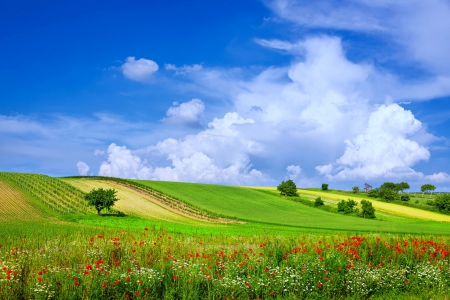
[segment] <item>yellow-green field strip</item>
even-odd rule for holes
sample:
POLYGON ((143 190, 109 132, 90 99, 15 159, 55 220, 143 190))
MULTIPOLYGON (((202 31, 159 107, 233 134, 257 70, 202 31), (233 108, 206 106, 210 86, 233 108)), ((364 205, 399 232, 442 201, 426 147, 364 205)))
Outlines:
MULTIPOLYGON (((379 201, 369 197, 365 198, 357 197, 353 197, 350 195, 341 195, 325 192, 305 190, 303 189, 298 189, 299 195, 304 195, 318 197, 331 200, 338 202, 342 200, 352 199, 359 203, 363 199, 371 201, 374 208, 377 210, 397 215, 402 216, 426 220, 429 220, 445 222, 450 222, 450 216, 428 211, 410 207, 379 201)), ((251 187, 256 189, 275 190, 277 188, 272 187, 251 187)))
POLYGON ((121 211, 127 214, 145 218, 183 224, 193 224, 197 225, 205 223, 200 220, 186 216, 168 209, 150 197, 141 194, 122 186, 112 183, 95 180, 73 179, 64 179, 64 181, 78 188, 84 192, 90 192, 93 188, 113 189, 117 190, 117 197, 120 199, 114 204, 114 209, 121 211))

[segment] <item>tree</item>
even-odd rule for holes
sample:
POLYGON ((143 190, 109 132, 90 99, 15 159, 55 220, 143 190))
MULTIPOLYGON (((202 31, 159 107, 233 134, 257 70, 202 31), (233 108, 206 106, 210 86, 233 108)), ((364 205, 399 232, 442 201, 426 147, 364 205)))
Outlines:
POLYGON ((277 190, 279 190, 281 195, 290 196, 298 196, 297 192, 297 188, 293 180, 290 179, 286 181, 282 181, 282 182, 279 186, 278 184, 277 190))
POLYGON ((361 191, 360 190, 358 186, 354 186, 352 189, 353 193, 357 194, 361 191))
POLYGON ((106 190, 102 188, 97 188, 99 189, 94 189, 90 192, 86 194, 85 195, 84 197, 87 202, 88 200, 88 205, 90 205, 94 206, 97 211, 98 215, 100 215, 100 212, 105 208, 109 210, 114 205, 117 200, 119 200, 116 196, 117 191, 113 189, 108 189, 106 190))
POLYGON ((315 199, 314 205, 315 207, 322 206, 324 205, 324 201, 320 198, 322 197, 319 197, 315 199))
POLYGON ((344 212, 344 214, 349 214, 355 211, 354 207, 357 205, 357 202, 351 199, 346 200, 348 201, 342 200, 337 204, 338 208, 338 212, 344 212))
POLYGON ((365 200, 361 200, 362 210, 360 216, 364 218, 375 218, 375 210, 372 205, 372 202, 365 200))
POLYGON ((410 189, 410 185, 409 184, 405 182, 402 182, 398 184, 397 185, 398 190, 402 192, 402 194, 404 190, 410 189))
POLYGON ((422 196, 423 198, 424 193, 431 192, 435 190, 437 188, 434 185, 430 184, 425 184, 421 186, 421 190, 423 194, 422 196))
POLYGON ((327 184, 323 183, 321 189, 324 190, 328 190, 328 188, 329 184, 327 184))
POLYGON ((440 212, 447 214, 450 214, 450 194, 437 195, 434 201, 434 206, 436 206, 440 212))
POLYGON ((380 187, 380 189, 387 189, 397 192, 398 190, 398 185, 392 182, 387 182, 383 183, 380 187))

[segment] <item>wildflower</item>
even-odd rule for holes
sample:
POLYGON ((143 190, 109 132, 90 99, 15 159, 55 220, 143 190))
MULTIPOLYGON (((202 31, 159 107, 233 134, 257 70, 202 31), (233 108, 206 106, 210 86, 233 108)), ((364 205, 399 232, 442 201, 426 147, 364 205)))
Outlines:
POLYGON ((75 286, 79 286, 79 282, 77 281, 75 281, 74 284, 75 286))
POLYGON ((174 275, 173 278, 175 280, 179 277, 176 275, 174 275))
POLYGON ((97 238, 103 238, 103 236, 102 235, 98 235, 97 238))
MULTIPOLYGON (((40 277, 39 276, 37 280, 40 282, 42 281, 42 278, 40 277)), ((10 276, 6 276, 8 277, 10 276)), ((7 278, 7 279, 8 279, 9 278, 7 278)))
POLYGON ((120 284, 120 280, 117 280, 115 281, 117 285, 120 284))
POLYGON ((321 288, 323 287, 323 284, 319 281, 317 284, 318 287, 321 288))
POLYGON ((106 288, 107 284, 106 286, 106 283, 103 283, 102 286, 104 288, 106 288))
POLYGON ((143 229, 146 231, 148 231, 148 228, 146 227, 143 229))

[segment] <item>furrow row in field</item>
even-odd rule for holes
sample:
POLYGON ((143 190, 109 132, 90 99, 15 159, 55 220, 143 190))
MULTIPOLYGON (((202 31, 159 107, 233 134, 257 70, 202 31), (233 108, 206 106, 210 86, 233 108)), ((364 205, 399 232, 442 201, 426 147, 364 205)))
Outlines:
POLYGON ((111 182, 105 182, 97 180, 75 179, 63 179, 68 183, 78 188, 84 192, 88 192, 95 188, 111 189, 112 188, 117 190, 117 197, 120 199, 114 204, 114 209, 118 210, 126 214, 151 219, 172 222, 182 224, 199 224, 203 222, 169 209, 159 204, 152 198, 147 195, 141 194, 127 187, 121 186, 111 182))
POLYGON ((41 218, 45 215, 31 200, 21 193, 10 184, 0 179, 0 222, 7 222, 13 220, 35 220, 41 218))
POLYGON ((26 191, 30 195, 55 212, 61 214, 80 213, 84 213, 91 211, 83 199, 83 192, 61 181, 61 180, 44 175, 34 174, 0 172, 0 177, 16 185, 26 191))

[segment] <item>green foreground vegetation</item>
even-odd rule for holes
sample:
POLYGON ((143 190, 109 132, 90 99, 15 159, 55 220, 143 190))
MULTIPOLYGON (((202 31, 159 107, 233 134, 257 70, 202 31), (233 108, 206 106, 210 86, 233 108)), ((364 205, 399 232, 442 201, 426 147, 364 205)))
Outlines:
MULTIPOLYGON (((299 190, 300 197, 280 196, 276 189, 235 187, 215 185, 134 180, 156 192, 144 195, 141 190, 133 190, 132 185, 124 187, 112 182, 87 178, 60 179, 30 175, 0 174, 0 180, 8 181, 8 190, 0 190, 0 204, 12 203, 14 196, 17 204, 32 203, 26 208, 35 210, 34 217, 28 219, 23 215, 0 219, 0 299, 308 299, 446 299, 450 291, 450 222, 439 222, 377 210, 375 219, 366 219, 316 207, 313 200, 301 196, 304 190, 299 190), (214 216, 224 216, 236 222, 213 222, 209 220, 194 220, 182 223, 155 217, 150 210, 131 210, 134 214, 117 214, 114 210, 100 214, 86 205, 83 195, 88 191, 77 188, 73 180, 80 180, 85 187, 114 188, 136 194, 136 198, 127 198, 142 206, 145 201, 153 201, 150 195, 167 195, 172 201, 178 199, 185 207, 214 216), (25 188, 34 186, 35 179, 46 189, 33 191, 35 198, 25 188), (74 210, 71 214, 58 203, 59 195, 63 204, 68 202, 74 210), (72 191, 70 201, 62 195, 65 190, 72 191), (22 179, 21 186, 9 178, 14 177, 22 179), (11 193, 11 187, 16 189, 23 198, 11 193)), ((168 216, 178 212, 155 198, 152 206, 161 210, 168 209, 168 216)), ((338 198, 325 201, 325 206, 334 205, 348 197, 338 198)), ((321 192, 330 194, 334 191, 309 191, 311 198, 321 192)), ((181 209, 182 218, 190 219, 181 209)), ((358 206, 363 198, 355 197, 358 206)))

